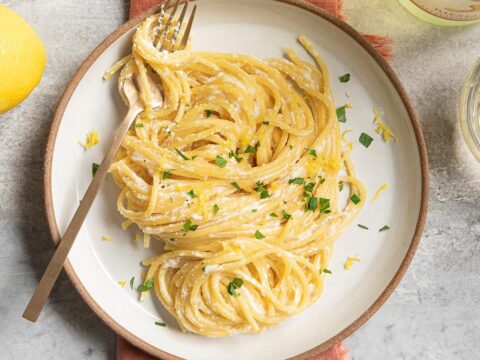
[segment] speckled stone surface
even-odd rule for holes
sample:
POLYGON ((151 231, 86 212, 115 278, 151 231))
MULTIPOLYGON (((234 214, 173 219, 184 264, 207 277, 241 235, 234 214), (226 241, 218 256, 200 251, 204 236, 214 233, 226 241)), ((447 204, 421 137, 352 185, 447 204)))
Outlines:
MULTIPOLYGON (((410 15, 395 0, 344 0, 349 23, 361 31, 388 35, 395 40, 394 58, 391 62, 407 90, 420 118, 427 142, 431 175, 430 210, 423 238, 412 264, 401 284, 380 311, 364 326, 344 343, 354 359, 479 359, 480 353, 480 165, 469 152, 463 141, 457 119, 457 105, 460 90, 469 68, 480 55, 480 25, 466 28, 440 28, 423 23, 410 15)), ((42 83, 23 104, 0 118, 0 332, 0 359, 113 359, 115 355, 115 334, 104 325, 83 302, 66 277, 62 275, 39 322, 33 325, 21 319, 21 314, 52 252, 42 199, 43 154, 48 131, 56 104, 67 82, 86 55, 107 35, 128 18, 128 0, 43 1, 29 0, 1 0, 24 16, 37 30, 47 47, 48 63, 42 83)))

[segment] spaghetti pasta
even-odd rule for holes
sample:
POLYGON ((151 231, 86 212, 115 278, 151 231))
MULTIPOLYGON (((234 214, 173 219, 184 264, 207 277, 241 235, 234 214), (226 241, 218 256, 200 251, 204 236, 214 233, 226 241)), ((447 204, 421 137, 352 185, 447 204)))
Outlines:
POLYGON ((308 39, 299 36, 299 41, 315 61, 316 65, 303 61, 292 49, 286 50, 286 59, 261 60, 247 55, 195 52, 188 49, 169 53, 160 52, 153 46, 151 30, 157 19, 154 15, 140 25, 133 38, 133 52, 121 70, 120 83, 133 72, 139 72, 146 108, 127 135, 110 171, 121 191, 117 204, 119 212, 127 219, 126 225, 135 224, 144 232, 147 247, 151 237, 165 242, 165 252, 143 262, 149 268, 145 280, 153 279, 155 293, 163 305, 178 321, 183 330, 207 336, 225 336, 243 333, 256 333, 277 325, 284 319, 300 312, 320 298, 323 288, 323 280, 335 240, 352 221, 366 200, 365 188, 356 177, 347 147, 342 144, 327 67, 308 39), (149 83, 147 76, 156 78, 163 91, 163 106, 154 110, 149 105, 149 83), (339 184, 346 184, 357 201, 341 202, 339 184))

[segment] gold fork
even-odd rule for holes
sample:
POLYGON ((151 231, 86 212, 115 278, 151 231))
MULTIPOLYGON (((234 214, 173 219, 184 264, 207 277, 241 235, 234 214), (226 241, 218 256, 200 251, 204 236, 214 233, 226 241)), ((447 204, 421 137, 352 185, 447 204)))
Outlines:
MULTIPOLYGON (((37 320, 54 285, 77 235, 93 203, 101 184, 104 179, 127 132, 136 118, 145 108, 142 91, 138 84, 138 75, 134 75, 125 80, 122 88, 125 99, 129 108, 127 114, 116 131, 111 145, 95 174, 88 188, 53 255, 32 297, 23 314, 24 318, 33 322, 37 320)), ((188 1, 186 2, 173 31, 171 27, 174 22, 175 16, 180 0, 176 1, 165 26, 163 26, 163 17, 167 16, 164 11, 171 6, 171 0, 167 0, 160 8, 161 14, 157 25, 156 32, 163 27, 163 31, 157 37, 154 42, 157 49, 163 50, 168 41, 172 45, 172 49, 184 49, 188 41, 197 5, 195 5, 187 23, 183 23, 187 11, 188 1), (181 39, 177 45, 180 29, 185 25, 185 30, 181 39)), ((151 104, 151 108, 157 108, 161 106, 163 101, 161 93, 153 80, 149 78, 151 104)))

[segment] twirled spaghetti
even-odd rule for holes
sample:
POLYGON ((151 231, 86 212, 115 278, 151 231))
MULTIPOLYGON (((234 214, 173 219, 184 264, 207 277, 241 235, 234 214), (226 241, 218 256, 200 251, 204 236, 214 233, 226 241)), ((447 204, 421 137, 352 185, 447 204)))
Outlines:
POLYGON ((159 300, 178 321, 183 330, 207 336, 226 336, 241 333, 256 333, 277 325, 284 319, 300 312, 318 299, 322 292, 324 271, 328 264, 334 241, 351 222, 366 199, 364 187, 357 179, 346 148, 342 143, 326 66, 309 41, 304 36, 298 39, 313 58, 317 66, 301 60, 292 49, 286 51, 287 59, 260 60, 250 56, 218 53, 200 53, 183 50, 168 54, 160 52, 153 46, 151 30, 156 20, 155 16, 146 20, 134 34, 132 56, 124 59, 120 82, 133 72, 138 72, 145 95, 146 108, 126 137, 111 171, 121 191, 117 205, 127 224, 135 223, 144 232, 147 246, 151 235, 165 242, 165 252, 144 262, 149 268, 146 279, 153 279, 155 292, 159 300), (163 89, 164 101, 162 107, 153 110, 149 104, 149 76, 155 76, 163 89), (339 200, 340 186, 347 184, 353 200, 341 205, 339 200))

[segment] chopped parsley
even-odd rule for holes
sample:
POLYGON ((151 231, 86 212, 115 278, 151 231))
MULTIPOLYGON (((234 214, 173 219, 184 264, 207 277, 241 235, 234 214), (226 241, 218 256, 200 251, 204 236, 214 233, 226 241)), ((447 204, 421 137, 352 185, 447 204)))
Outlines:
POLYGON ((100 165, 96 163, 92 163, 92 175, 94 176, 96 173, 100 165))
POLYGON ((317 154, 316 149, 310 149, 306 148, 305 150, 307 150, 308 154, 312 156, 315 159, 317 159, 317 154))
POLYGON ((132 277, 130 280, 129 285, 130 283, 130 288, 133 290, 134 283, 135 277, 132 277))
POLYGON ((339 191, 342 191, 344 187, 344 183, 345 182, 341 181, 337 184, 339 184, 339 191))
POLYGON ((346 106, 344 106, 337 108, 336 111, 338 121, 344 123, 347 121, 346 116, 346 106))
POLYGON ((241 189, 240 185, 236 182, 231 182, 233 183, 229 183, 238 190, 239 190, 241 189))
POLYGON ((253 213, 255 213, 259 210, 257 209, 252 209, 251 212, 253 213))
POLYGON ((140 292, 144 292, 149 290, 152 289, 152 288, 154 284, 154 280, 155 279, 151 278, 147 280, 142 284, 137 287, 137 291, 140 292))
POLYGON ((217 214, 219 210, 219 206, 216 204, 214 204, 213 208, 215 216, 217 214))
POLYGON ((363 229, 367 230, 370 229, 366 226, 361 224, 357 224, 358 227, 363 229))
POLYGON ((145 126, 141 123, 136 123, 135 126, 137 128, 142 128, 145 126))
POLYGON ((353 194, 351 197, 351 201, 355 204, 357 204, 361 201, 360 197, 356 194, 353 194))
POLYGON ((164 180, 168 179, 170 178, 172 174, 170 172, 166 171, 164 171, 162 177, 164 180))
POLYGON ((255 235, 256 239, 262 239, 266 237, 258 230, 256 230, 255 235))
POLYGON ((238 278, 234 278, 227 286, 227 290, 230 295, 237 297, 239 296, 239 294, 236 290, 242 287, 244 282, 243 281, 243 280, 238 278))
POLYGON ((256 182, 257 188, 255 189, 258 194, 259 192, 260 199, 264 199, 270 197, 270 195, 264 186, 264 185, 262 182, 258 181, 256 182))
POLYGON ((269 215, 272 217, 278 217, 278 216, 275 212, 271 212, 269 215))
POLYGON ((381 232, 389 230, 390 228, 390 227, 386 225, 384 226, 380 229, 379 228, 379 232, 381 232))
POLYGON ((198 227, 198 225, 194 224, 192 224, 191 220, 187 220, 183 225, 183 228, 186 234, 189 231, 196 231, 198 227))
POLYGON ((266 121, 261 122, 265 125, 269 125, 270 123, 267 121, 266 121))
POLYGON ((326 179, 321 176, 317 176, 319 177, 319 183, 321 184, 325 183, 326 179))
POLYGON ((302 185, 304 182, 304 178, 293 178, 288 181, 289 184, 293 184, 302 185))
POLYGON ((198 156, 199 155, 196 155, 192 156, 191 160, 195 160, 198 156))
POLYGON ((291 143, 289 146, 290 150, 293 150, 293 146, 291 143))
POLYGON ((328 214, 331 213, 330 206, 330 199, 322 198, 320 196, 319 201, 320 209, 320 213, 324 214, 328 214))
POLYGON ((218 155, 217 155, 215 160, 215 164, 220 167, 223 168, 226 166, 227 162, 227 160, 222 157, 218 155))
POLYGON ((158 326, 162 327, 166 327, 166 324, 162 322, 155 322, 155 325, 158 326))
POLYGON ((206 116, 209 117, 213 114, 213 110, 207 109, 206 111, 205 109, 206 116))
POLYGON ((318 206, 318 200, 317 198, 312 196, 308 196, 307 198, 306 205, 306 210, 309 211, 315 211, 318 206))
POLYGON ((188 192, 186 193, 192 198, 197 198, 198 196, 199 195, 195 194, 195 192, 193 189, 188 192))
POLYGON ((340 82, 345 83, 349 81, 351 76, 350 73, 345 73, 345 74, 339 77, 340 82))
POLYGON ((240 163, 242 159, 242 158, 238 156, 235 152, 231 151, 230 151, 228 155, 229 158, 233 158, 231 157, 236 158, 234 159, 238 162, 236 163, 240 163))
POLYGON ((287 213, 287 212, 284 211, 286 210, 282 210, 283 219, 288 221, 288 220, 292 218, 292 215, 287 213))
POLYGON ((326 268, 324 269, 322 269, 321 272, 328 274, 332 274, 332 271, 326 268))
POLYGON ((367 134, 366 133, 362 133, 359 138, 359 142, 367 148, 370 146, 373 141, 373 138, 367 134))
POLYGON ((310 182, 309 184, 305 183, 304 187, 305 191, 310 192, 312 192, 315 186, 315 182, 310 182))
POLYGON ((244 152, 245 153, 255 153, 257 152, 257 148, 259 144, 258 143, 254 146, 250 145, 248 145, 244 152))
POLYGON ((176 153, 182 157, 182 159, 187 160, 192 160, 186 156, 183 152, 176 148, 175 147, 175 151, 178 152, 176 153))

